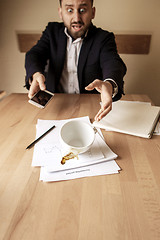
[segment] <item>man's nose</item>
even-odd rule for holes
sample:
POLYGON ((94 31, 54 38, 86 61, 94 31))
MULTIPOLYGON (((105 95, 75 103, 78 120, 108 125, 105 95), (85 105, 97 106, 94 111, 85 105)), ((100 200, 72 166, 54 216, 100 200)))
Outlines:
POLYGON ((80 14, 78 10, 75 10, 74 13, 74 21, 77 22, 81 19, 80 14))

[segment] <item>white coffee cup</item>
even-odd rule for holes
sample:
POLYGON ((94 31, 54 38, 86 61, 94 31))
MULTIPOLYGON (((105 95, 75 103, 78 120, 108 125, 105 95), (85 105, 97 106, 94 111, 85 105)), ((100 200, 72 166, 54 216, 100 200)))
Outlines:
POLYGON ((95 132, 91 125, 85 122, 78 120, 71 120, 67 122, 61 127, 60 134, 60 138, 62 145, 65 149, 66 151, 75 153, 76 154, 84 153, 85 152, 90 148, 94 141, 95 137, 95 132))

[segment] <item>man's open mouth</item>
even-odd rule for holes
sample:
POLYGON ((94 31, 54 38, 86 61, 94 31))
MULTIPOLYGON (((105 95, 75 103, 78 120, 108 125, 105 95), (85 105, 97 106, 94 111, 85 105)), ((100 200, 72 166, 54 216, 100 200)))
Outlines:
POLYGON ((81 29, 83 26, 83 24, 72 24, 72 28, 76 31, 82 30, 81 29))

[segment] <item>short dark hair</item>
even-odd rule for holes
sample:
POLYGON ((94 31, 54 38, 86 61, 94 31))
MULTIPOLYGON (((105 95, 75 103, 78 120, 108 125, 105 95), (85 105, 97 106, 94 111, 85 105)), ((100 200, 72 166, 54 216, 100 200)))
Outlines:
MULTIPOLYGON (((60 5, 61 7, 62 0, 59 0, 60 5)), ((93 7, 93 0, 91 0, 91 4, 93 7)))

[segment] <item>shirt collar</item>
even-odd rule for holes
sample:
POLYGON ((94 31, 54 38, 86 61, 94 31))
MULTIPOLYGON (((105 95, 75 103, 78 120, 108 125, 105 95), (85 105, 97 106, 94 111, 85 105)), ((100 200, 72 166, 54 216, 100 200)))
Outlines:
POLYGON ((65 27, 64 31, 67 37, 71 40, 73 41, 71 42, 79 42, 79 41, 84 39, 87 35, 88 33, 88 29, 86 32, 84 36, 85 37, 81 37, 74 40, 73 39, 69 34, 66 27, 65 27))

